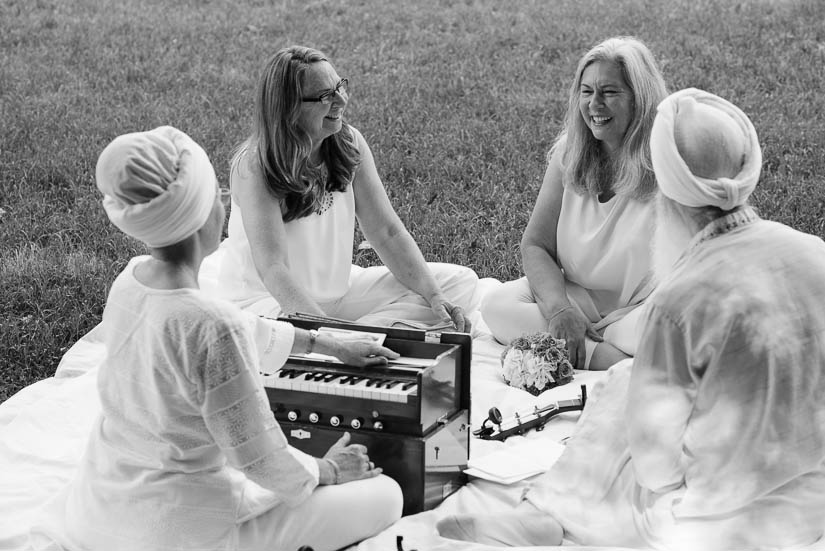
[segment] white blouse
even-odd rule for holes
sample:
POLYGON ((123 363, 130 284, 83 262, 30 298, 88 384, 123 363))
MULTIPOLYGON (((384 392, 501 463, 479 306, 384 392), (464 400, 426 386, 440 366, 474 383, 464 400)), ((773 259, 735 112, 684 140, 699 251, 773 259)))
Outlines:
MULTIPOLYGON (((320 303, 332 302, 345 295, 349 287, 355 224, 355 202, 352 184, 344 192, 328 192, 324 199, 322 209, 307 216, 285 223, 288 267, 292 275, 306 290, 312 299, 320 303)), ((242 213, 239 206, 233 201, 228 226, 228 236, 220 246, 226 252, 221 263, 218 278, 218 289, 222 296, 244 307, 270 295, 255 267, 249 241, 243 225, 242 213)), ((280 216, 281 212, 274 212, 272 216, 280 216)))
POLYGON ((598 322, 609 314, 642 301, 650 291, 651 258, 650 241, 654 226, 654 201, 643 202, 617 194, 602 204, 595 196, 565 187, 563 194, 557 234, 557 250, 558 260, 567 280, 577 285, 567 289, 592 322, 598 322))

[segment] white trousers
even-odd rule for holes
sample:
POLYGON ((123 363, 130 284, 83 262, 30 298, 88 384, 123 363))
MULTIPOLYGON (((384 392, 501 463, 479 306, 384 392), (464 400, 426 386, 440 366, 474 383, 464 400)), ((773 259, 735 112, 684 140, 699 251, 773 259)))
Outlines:
MULTIPOLYGON (((438 321, 428 302, 420 295, 405 286, 383 265, 365 268, 353 264, 350 275, 349 289, 344 296, 334 301, 320 304, 326 315, 330 317, 348 320, 367 325, 388 326, 399 319, 426 325, 434 324, 438 321)), ((462 308, 467 315, 477 309, 479 304, 478 277, 472 269, 454 264, 440 263, 427 263, 448 301, 462 308)), ((257 315, 276 318, 282 314, 281 306, 273 297, 269 296, 244 307, 257 315)))
MULTIPOLYGON (((403 497, 399 485, 385 475, 339 485, 317 487, 303 503, 295 507, 279 506, 238 525, 233 539, 220 549, 235 551, 296 551, 303 546, 310 546, 315 551, 336 551, 378 534, 400 518, 403 505, 403 497)), ((26 549, 33 551, 92 551, 80 543, 68 541, 65 508, 66 491, 61 491, 44 507, 37 523, 32 529, 26 549)), ((140 542, 134 542, 134 548, 140 548, 140 542)))
MULTIPOLYGON (((481 315, 496 340, 505 344, 526 333, 546 332, 548 324, 540 310, 526 277, 505 283, 487 295, 481 307, 481 315)), ((636 307, 616 321, 606 326, 603 331, 604 340, 630 356, 635 355, 638 325, 642 312, 642 307, 636 307)), ((568 282, 567 296, 571 303, 586 317, 593 323, 600 322, 600 317, 592 304, 587 304, 586 292, 580 287, 568 282)), ((587 366, 597 343, 589 339, 586 339, 587 366)))
POLYGON ((338 485, 320 486, 302 503, 295 507, 279 506, 240 525, 237 551, 296 551, 302 546, 310 546, 315 551, 333 551, 344 548, 381 532, 400 518, 403 504, 401 489, 395 481, 384 474, 376 477, 338 485))

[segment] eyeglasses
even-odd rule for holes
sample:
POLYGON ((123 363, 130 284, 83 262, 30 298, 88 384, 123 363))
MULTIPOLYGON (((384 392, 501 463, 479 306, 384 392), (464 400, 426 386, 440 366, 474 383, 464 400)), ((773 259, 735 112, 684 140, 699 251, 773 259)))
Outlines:
POLYGON ((334 89, 331 89, 321 94, 316 98, 302 98, 302 102, 319 102, 326 105, 332 102, 336 94, 340 94, 343 95, 347 93, 348 79, 344 78, 337 83, 334 89))

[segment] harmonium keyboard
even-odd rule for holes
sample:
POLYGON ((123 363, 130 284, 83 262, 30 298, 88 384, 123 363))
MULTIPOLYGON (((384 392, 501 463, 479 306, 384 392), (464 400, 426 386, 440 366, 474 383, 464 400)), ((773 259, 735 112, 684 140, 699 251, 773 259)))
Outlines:
POLYGON ((469 334, 359 325, 334 320, 289 318, 285 320, 300 328, 343 333, 366 332, 385 335, 383 345, 399 353, 402 358, 385 366, 362 368, 346 365, 333 358, 295 355, 290 357, 281 369, 263 377, 271 407, 290 444, 311 455, 321 457, 346 431, 351 434, 351 442, 365 445, 372 461, 398 482, 404 493, 404 515, 432 508, 465 483, 470 433, 469 429, 471 338, 469 334))

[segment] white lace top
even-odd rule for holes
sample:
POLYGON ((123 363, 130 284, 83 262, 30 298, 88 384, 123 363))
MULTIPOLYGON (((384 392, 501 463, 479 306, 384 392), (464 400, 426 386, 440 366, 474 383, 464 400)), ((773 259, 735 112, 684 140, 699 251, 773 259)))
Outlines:
POLYGON ((77 474, 68 491, 66 517, 71 546, 84 549, 142 549, 164 550, 232 548, 238 523, 282 503, 295 504, 305 499, 319 483, 316 460, 288 446, 285 438, 270 409, 258 372, 259 363, 266 367, 282 365, 291 349, 294 331, 290 324, 264 320, 243 312, 228 303, 211 299, 199 290, 155 290, 141 285, 132 274, 141 258, 133 259, 113 284, 103 316, 107 356, 99 372, 98 386, 102 407, 77 474))

